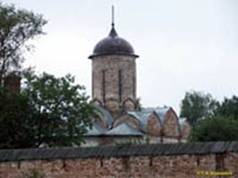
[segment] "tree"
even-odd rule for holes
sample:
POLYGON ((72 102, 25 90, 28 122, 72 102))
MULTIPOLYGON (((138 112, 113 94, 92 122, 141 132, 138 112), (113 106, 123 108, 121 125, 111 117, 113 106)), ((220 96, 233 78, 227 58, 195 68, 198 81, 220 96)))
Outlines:
POLYGON ((212 97, 210 94, 205 94, 201 92, 191 91, 193 92, 186 92, 184 99, 182 100, 181 107, 180 117, 186 117, 191 125, 194 126, 195 124, 199 119, 207 117, 213 114, 219 103, 214 99, 212 97))
POLYGON ((193 126, 190 136, 190 140, 193 141, 238 141, 238 134, 237 136, 238 130, 238 121, 237 119, 222 117, 212 116, 214 117, 204 119, 199 121, 198 122, 194 128, 193 126))
POLYGON ((221 103, 217 109, 215 114, 218 115, 226 117, 232 117, 238 120, 238 97, 233 95, 231 99, 225 98, 223 102, 221 103))
POLYGON ((0 87, 3 83, 3 79, 7 72, 11 70, 21 69, 21 65, 24 60, 24 58, 22 54, 24 50, 29 50, 31 49, 29 45, 26 45, 26 42, 38 35, 43 34, 42 28, 46 23, 42 16, 26 10, 20 9, 16 9, 14 5, 5 5, 0 2, 0 87))
POLYGON ((0 148, 13 148, 34 147, 38 147, 44 144, 51 146, 65 146, 80 145, 83 141, 83 134, 87 133, 87 128, 91 126, 91 119, 95 110, 88 102, 88 98, 85 93, 84 87, 79 85, 74 85, 74 79, 72 76, 68 75, 64 77, 57 78, 52 75, 44 73, 38 76, 33 73, 27 73, 25 76, 25 83, 20 94, 14 94, 4 89, 1 90, 0 101, 0 126, 1 130, 0 135, 0 148))
POLYGON ((32 147, 34 144, 34 132, 33 128, 34 124, 32 121, 33 120, 32 116, 32 107, 29 105, 27 97, 24 96, 16 93, 12 93, 4 88, 0 87, 0 131, 1 129, 0 136, 0 148, 11 148, 32 147))
POLYGON ((57 78, 52 75, 45 73, 41 74, 43 75, 38 76, 34 74, 27 74, 26 77, 27 80, 25 84, 26 86, 23 90, 23 94, 27 96, 30 102, 30 106, 34 106, 34 113, 37 124, 37 131, 38 145, 42 143, 46 143, 49 145, 64 145, 81 144, 83 140, 83 135, 87 132, 86 128, 90 126, 91 122, 90 118, 93 112, 93 107, 87 103, 89 98, 85 93, 83 86, 78 85, 74 85, 74 79, 71 75, 67 75, 64 77, 57 78))
POLYGON ((198 121, 194 126, 191 133, 190 138, 191 141, 237 141, 238 139, 238 134, 237 136, 238 130, 238 97, 234 96, 231 99, 225 98, 218 106, 209 117, 204 118, 198 121))

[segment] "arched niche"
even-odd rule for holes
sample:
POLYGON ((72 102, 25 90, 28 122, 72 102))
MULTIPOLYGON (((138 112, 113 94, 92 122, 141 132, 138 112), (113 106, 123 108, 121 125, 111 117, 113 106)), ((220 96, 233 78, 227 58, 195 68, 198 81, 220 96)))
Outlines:
POLYGON ((132 111, 136 110, 136 105, 134 101, 135 100, 130 99, 132 98, 128 98, 124 100, 122 104, 122 106, 124 111, 132 111))
POLYGON ((113 122, 113 126, 114 128, 123 123, 126 123, 133 128, 137 130, 140 130, 140 122, 135 118, 127 114, 125 114, 116 119, 114 123, 113 122))
POLYGON ((118 100, 114 98, 108 98, 107 100, 106 98, 105 107, 105 108, 109 110, 110 112, 115 113, 119 112, 120 110, 120 108, 118 100))

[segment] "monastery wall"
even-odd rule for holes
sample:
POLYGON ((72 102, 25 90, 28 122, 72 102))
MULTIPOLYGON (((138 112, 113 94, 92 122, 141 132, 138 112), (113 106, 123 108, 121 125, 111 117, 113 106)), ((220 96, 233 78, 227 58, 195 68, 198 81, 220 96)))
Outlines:
POLYGON ((132 145, 112 147, 71 148, 45 149, 4 150, 0 150, 0 178, 27 178, 33 175, 43 178, 43 177, 56 178, 93 178, 97 177, 110 178, 142 177, 171 178, 181 178, 210 177, 202 175, 206 171, 212 177, 221 171, 227 175, 222 177, 238 177, 238 142, 216 142, 212 143, 166 144, 142 145, 132 145))

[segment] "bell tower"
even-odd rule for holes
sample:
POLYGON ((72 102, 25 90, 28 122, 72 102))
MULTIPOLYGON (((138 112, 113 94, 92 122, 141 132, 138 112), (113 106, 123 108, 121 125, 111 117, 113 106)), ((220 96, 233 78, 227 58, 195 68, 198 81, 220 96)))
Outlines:
POLYGON ((92 97, 94 102, 100 105, 110 111, 113 116, 117 116, 126 111, 134 110, 137 108, 136 87, 136 59, 139 56, 135 54, 132 46, 129 42, 122 38, 118 35, 115 29, 114 20, 114 9, 112 6, 112 20, 111 29, 109 35, 97 43, 93 51, 93 54, 88 57, 92 60, 92 97))

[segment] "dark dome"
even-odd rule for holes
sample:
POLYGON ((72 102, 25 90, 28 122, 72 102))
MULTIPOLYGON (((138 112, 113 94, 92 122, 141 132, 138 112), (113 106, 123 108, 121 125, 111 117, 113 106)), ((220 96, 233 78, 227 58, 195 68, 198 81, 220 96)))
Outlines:
POLYGON ((118 36, 116 31, 114 28, 114 26, 112 26, 112 28, 109 34, 109 36, 103 39, 97 43, 93 51, 93 54, 88 57, 91 59, 96 56, 106 55, 110 55, 114 54, 119 55, 127 55, 131 56, 138 57, 134 52, 134 50, 130 43, 128 42, 124 39, 118 36))

